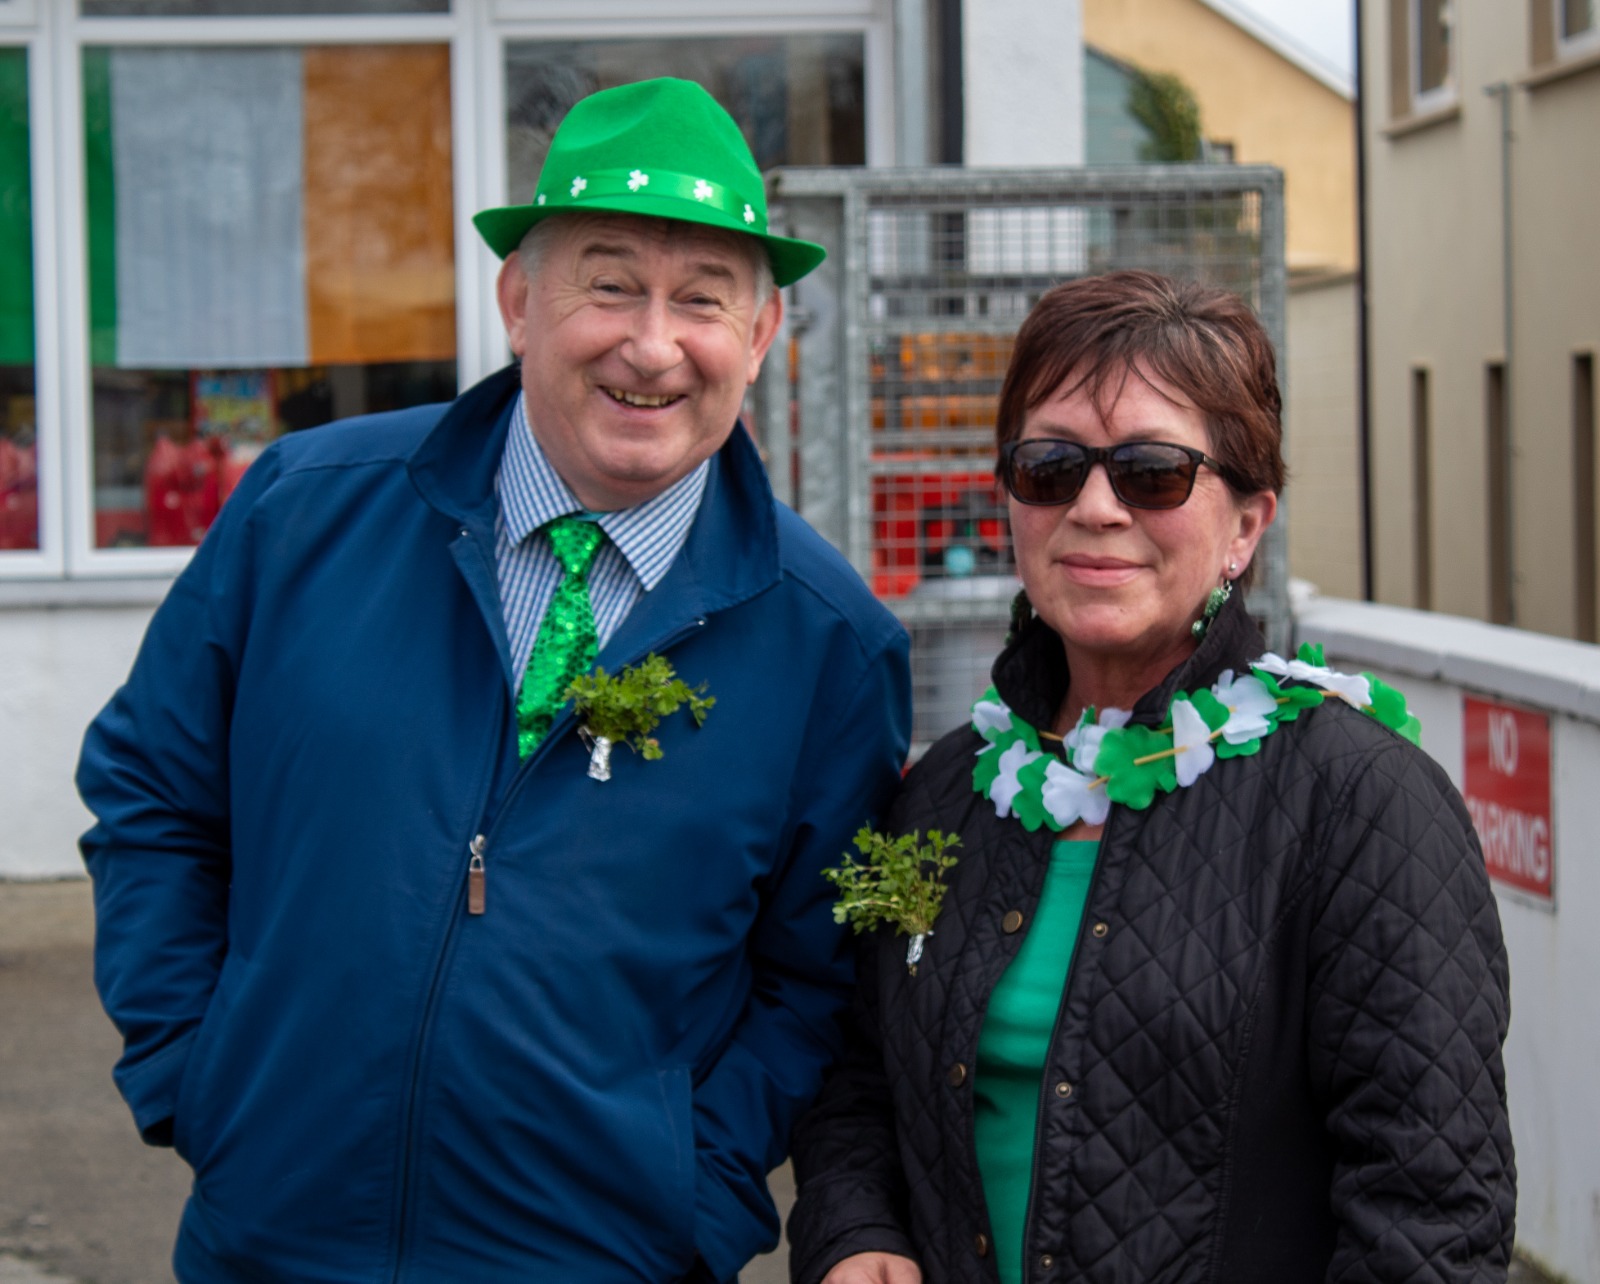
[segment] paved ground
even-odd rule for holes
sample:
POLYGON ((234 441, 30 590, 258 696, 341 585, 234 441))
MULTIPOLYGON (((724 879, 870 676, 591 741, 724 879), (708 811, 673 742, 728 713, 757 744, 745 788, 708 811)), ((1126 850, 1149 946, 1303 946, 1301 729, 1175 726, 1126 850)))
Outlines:
MULTIPOLYGON (((87 883, 0 883, 0 1284, 163 1284, 170 1281, 169 1248, 187 1187, 187 1170, 171 1152, 142 1145, 109 1077, 120 1043, 94 995, 90 962, 91 918, 87 883)), ((741 1284, 781 1284, 788 1279, 783 1249, 744 1271, 741 1284)), ((774 1191, 785 1214, 793 1192, 786 1169, 774 1176, 774 1191)), ((1518 1269, 1510 1284, 1552 1284, 1530 1271, 1518 1269)))

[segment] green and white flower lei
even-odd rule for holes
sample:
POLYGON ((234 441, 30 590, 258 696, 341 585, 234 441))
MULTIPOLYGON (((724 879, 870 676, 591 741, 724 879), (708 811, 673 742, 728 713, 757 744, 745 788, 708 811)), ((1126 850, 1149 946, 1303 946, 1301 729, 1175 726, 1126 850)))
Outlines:
POLYGON ((973 774, 974 789, 992 802, 999 818, 1015 815, 1030 832, 1046 826, 1058 832, 1078 821, 1103 824, 1114 802, 1137 810, 1150 806, 1157 794, 1189 786, 1220 759, 1254 755, 1270 732, 1331 696, 1341 698, 1414 743, 1420 743, 1420 723, 1407 707, 1403 694, 1370 674, 1346 675, 1324 666, 1322 647, 1305 643, 1290 661, 1269 652, 1250 663, 1248 675, 1226 670, 1211 688, 1175 695, 1161 728, 1129 724, 1129 710, 1086 708, 1076 727, 1064 739, 1066 762, 1041 749, 1039 734, 1003 703, 992 686, 973 706, 972 726, 988 743, 979 753, 973 774), (1309 685, 1284 687, 1279 679, 1309 685))

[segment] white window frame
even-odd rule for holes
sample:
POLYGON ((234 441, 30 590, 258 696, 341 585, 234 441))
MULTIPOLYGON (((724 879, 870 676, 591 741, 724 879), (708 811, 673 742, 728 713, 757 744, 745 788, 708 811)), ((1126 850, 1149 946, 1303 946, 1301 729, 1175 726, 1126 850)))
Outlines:
POLYGON ((62 486, 64 422, 59 395, 61 360, 59 307, 53 284, 60 236, 56 189, 57 151, 49 107, 53 96, 52 67, 47 36, 44 32, 0 27, 0 46, 23 49, 27 57, 34 340, 35 450, 37 497, 37 549, 0 551, 0 579, 58 579, 64 572, 62 486))
POLYGON ((1563 35, 1563 10, 1568 0, 1549 0, 1551 7, 1552 30, 1557 59, 1563 61, 1586 56, 1600 51, 1600 10, 1591 9, 1593 21, 1588 29, 1570 37, 1563 35))
POLYGON ((0 30, 13 27, 32 27, 36 20, 36 0, 0 0, 0 30))
POLYGON ((1410 44, 1407 73, 1412 115, 1423 115, 1452 106, 1458 101, 1457 83, 1459 64, 1458 30, 1456 21, 1458 0, 1442 0, 1446 10, 1450 27, 1449 56, 1442 85, 1426 90, 1420 88, 1422 48, 1422 6, 1441 2, 1441 0, 1407 0, 1410 44))
POLYGON ((768 0, 690 0, 668 7, 655 0, 453 0, 449 14, 234 17, 79 17, 77 0, 0 0, 0 43, 29 48, 30 138, 35 279, 35 382, 38 410, 39 550, 0 551, 0 587, 11 581, 162 579, 176 575, 194 554, 191 548, 102 549, 95 546, 94 470, 82 103, 82 51, 85 46, 178 45, 217 47, 260 45, 441 44, 450 48, 458 386, 465 388, 504 364, 507 350, 493 285, 498 264, 470 223, 474 211, 505 202, 504 52, 507 41, 766 34, 859 33, 863 36, 867 164, 892 164, 895 145, 894 0, 797 0, 793 5, 769 6, 768 0))
MULTIPOLYGON (((78 18, 76 0, 61 0, 58 21, 56 120, 60 138, 78 140, 82 135, 82 50, 86 46, 178 45, 209 48, 272 45, 300 48, 346 44, 436 44, 451 49, 457 297, 458 373, 473 363, 466 326, 479 315, 478 301, 464 287, 469 274, 460 270, 465 238, 470 232, 470 180, 476 144, 469 121, 459 114, 463 84, 471 77, 468 16, 474 0, 455 0, 452 14, 368 15, 221 18, 155 17, 78 18)), ((60 150, 59 199, 60 253, 55 257, 65 358, 59 382, 65 424, 74 426, 60 435, 64 451, 65 576, 71 578, 167 577, 177 574, 193 556, 193 548, 102 549, 95 546, 92 374, 88 336, 88 287, 86 253, 86 247, 85 160, 81 144, 60 150)))

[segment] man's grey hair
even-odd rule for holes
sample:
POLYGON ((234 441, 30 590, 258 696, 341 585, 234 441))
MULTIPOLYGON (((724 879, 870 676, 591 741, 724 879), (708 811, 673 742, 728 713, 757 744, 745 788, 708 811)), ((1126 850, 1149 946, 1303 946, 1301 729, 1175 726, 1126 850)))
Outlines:
MULTIPOLYGON (((776 291, 770 259, 762 243, 752 236, 713 227, 691 223, 686 226, 713 233, 721 233, 747 258, 754 275, 756 308, 761 308, 776 291)), ((530 281, 536 277, 559 224, 585 215, 560 214, 543 220, 535 225, 525 234, 516 251, 523 272, 530 281)), ((606 217, 600 214, 587 217, 606 217)))

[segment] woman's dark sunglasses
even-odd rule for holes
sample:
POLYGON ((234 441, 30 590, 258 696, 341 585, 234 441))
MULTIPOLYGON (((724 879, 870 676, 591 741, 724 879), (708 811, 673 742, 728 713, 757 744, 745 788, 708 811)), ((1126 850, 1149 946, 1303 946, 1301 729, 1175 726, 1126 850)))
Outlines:
POLYGON ((1072 441, 1042 437, 1007 442, 1000 450, 999 473, 1006 490, 1021 503, 1044 506, 1069 504, 1079 495, 1093 466, 1104 463, 1113 493, 1128 507, 1158 510, 1180 507, 1190 497, 1199 468, 1203 464, 1226 476, 1223 464, 1197 449, 1173 443, 1134 440, 1107 447, 1088 447, 1072 441))

